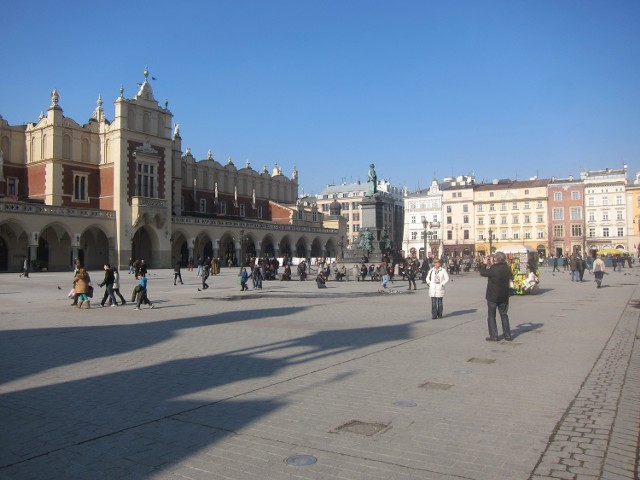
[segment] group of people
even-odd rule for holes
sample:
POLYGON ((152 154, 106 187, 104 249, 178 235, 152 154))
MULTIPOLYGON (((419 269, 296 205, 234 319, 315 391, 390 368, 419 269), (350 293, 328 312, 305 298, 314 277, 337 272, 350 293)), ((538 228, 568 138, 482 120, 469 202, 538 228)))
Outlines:
MULTIPOLYGON (((74 261, 75 270, 74 268, 73 288, 69 295, 73 300, 71 304, 79 309, 83 307, 87 309, 91 309, 91 298, 93 298, 93 288, 90 275, 86 269, 81 264, 80 259, 74 261)), ((103 264, 104 276, 102 281, 98 286, 106 288, 99 306, 104 307, 108 304, 112 307, 123 306, 127 303, 120 291, 120 275, 117 268, 107 263, 103 264), (118 305, 118 298, 120 302, 118 305)), ((136 304, 135 310, 139 310, 142 303, 146 304, 150 308, 154 308, 153 304, 149 299, 147 293, 147 285, 148 281, 146 267, 143 260, 139 265, 135 274, 138 281, 132 293, 132 297, 131 302, 136 304)))

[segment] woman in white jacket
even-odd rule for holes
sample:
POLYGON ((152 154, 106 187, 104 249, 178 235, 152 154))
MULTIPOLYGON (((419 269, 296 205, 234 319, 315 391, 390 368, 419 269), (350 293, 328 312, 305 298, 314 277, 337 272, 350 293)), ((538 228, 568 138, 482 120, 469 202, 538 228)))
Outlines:
POLYGON ((432 269, 430 270, 426 280, 429 287, 429 294, 431 298, 432 312, 432 319, 442 318, 443 310, 443 299, 445 292, 445 286, 449 280, 449 276, 446 269, 441 268, 441 264, 440 260, 435 260, 432 269))

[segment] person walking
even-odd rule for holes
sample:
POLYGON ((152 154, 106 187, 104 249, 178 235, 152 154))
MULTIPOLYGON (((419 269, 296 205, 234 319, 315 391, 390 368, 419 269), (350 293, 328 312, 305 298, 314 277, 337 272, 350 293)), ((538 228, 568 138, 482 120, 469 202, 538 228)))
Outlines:
POLYGON ((569 264, 571 275, 571 282, 575 282, 579 281, 578 262, 577 254, 573 254, 570 259, 569 264))
POLYGON ((245 267, 243 267, 241 271, 240 277, 241 283, 241 291, 243 291, 248 290, 247 281, 249 277, 249 275, 245 267))
POLYGON ((29 274, 29 262, 27 256, 23 256, 23 265, 20 277, 23 277, 28 278, 29 274))
POLYGON ((148 292, 147 286, 148 284, 148 280, 146 276, 142 275, 138 275, 139 284, 134 287, 132 295, 132 303, 137 301, 136 308, 135 306, 134 310, 140 310, 141 303, 149 304, 149 308, 153 309, 154 307, 153 303, 149 300, 147 292, 148 292))
POLYGON ((506 262, 506 255, 502 252, 496 252, 493 265, 489 265, 489 260, 486 256, 480 266, 480 275, 487 278, 486 298, 488 309, 488 318, 487 316, 489 335, 486 339, 488 341, 498 341, 499 339, 496 321, 496 309, 500 312, 504 340, 512 341, 508 313, 510 282, 512 279, 512 274, 510 266, 506 262))
POLYGON ((606 268, 604 260, 602 259, 602 255, 598 255, 596 259, 593 264, 593 269, 596 285, 597 283, 597 288, 601 288, 602 281, 605 273, 606 268))
POLYGON ((91 308, 88 293, 89 295, 90 285, 91 281, 90 276, 87 271, 83 268, 79 268, 74 278, 74 294, 78 296, 77 308, 82 308, 83 303, 86 303, 86 308, 89 309, 91 308))
POLYGON ((174 286, 176 286, 176 281, 179 280, 182 286, 183 282, 180 269, 181 269, 180 261, 176 261, 175 265, 174 266, 174 286))
POLYGON ((409 284, 409 289, 410 291, 413 283, 413 290, 417 290, 416 281, 416 277, 418 273, 418 259, 410 259, 408 263, 407 271, 407 275, 409 284))
POLYGON ((450 278, 445 268, 442 268, 440 260, 435 260, 433 266, 429 271, 426 281, 429 288, 429 295, 431 298, 432 319, 442 318, 443 314, 443 298, 445 294, 445 286, 448 282, 450 278))
POLYGON ((118 270, 116 267, 112 267, 113 275, 114 279, 113 282, 112 290, 115 298, 116 294, 117 295, 121 301, 120 305, 124 306, 126 303, 126 301, 120 291, 120 275, 118 270))
POLYGON ((117 302, 113 290, 114 276, 110 264, 104 264, 103 268, 105 272, 103 280, 99 285, 101 287, 105 287, 105 292, 102 300, 100 304, 101 307, 105 307, 105 304, 108 298, 112 306, 117 306, 117 302))
POLYGON ((577 255, 577 268, 579 276, 579 282, 583 282, 584 273, 586 268, 586 262, 581 255, 577 255))
POLYGON ((202 287, 197 291, 206 290, 210 286, 207 284, 207 280, 209 276, 209 269, 203 264, 201 272, 202 287))
POLYGON ((558 267, 558 257, 557 255, 553 257, 553 268, 552 273, 556 271, 560 271, 558 267))

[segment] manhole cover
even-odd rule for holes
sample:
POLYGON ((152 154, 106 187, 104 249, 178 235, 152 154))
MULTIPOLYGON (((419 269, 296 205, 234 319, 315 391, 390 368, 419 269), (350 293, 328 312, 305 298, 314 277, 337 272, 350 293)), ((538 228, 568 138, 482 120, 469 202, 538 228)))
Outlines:
POLYGON ((389 426, 381 423, 375 423, 363 422, 354 420, 347 423, 335 429, 336 432, 342 431, 346 431, 352 433, 367 436, 371 436, 384 430, 389 426))
POLYGON ((311 455, 296 455, 287 458, 286 463, 293 466, 308 466, 317 463, 317 458, 311 455))
POLYGON ((470 363, 487 364, 491 364, 495 362, 495 359, 492 359, 480 358, 473 357, 466 361, 470 363))
POLYGON ((395 406, 402 407, 415 407, 418 405, 414 402, 410 401, 395 401, 394 404, 395 406))
POLYGON ((437 390, 442 391, 450 389, 453 385, 449 384, 440 383, 432 382, 428 382, 424 384, 423 384, 418 387, 428 390, 437 390))

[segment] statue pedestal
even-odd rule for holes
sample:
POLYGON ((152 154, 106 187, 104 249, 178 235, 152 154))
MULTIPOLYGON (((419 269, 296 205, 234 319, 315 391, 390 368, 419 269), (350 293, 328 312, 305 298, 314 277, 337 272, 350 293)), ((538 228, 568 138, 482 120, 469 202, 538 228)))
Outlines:
POLYGON ((383 214, 383 202, 375 196, 364 198, 361 203, 361 230, 367 229, 373 234, 372 243, 372 248, 369 254, 369 263, 376 263, 381 261, 384 247, 382 240, 383 214))

